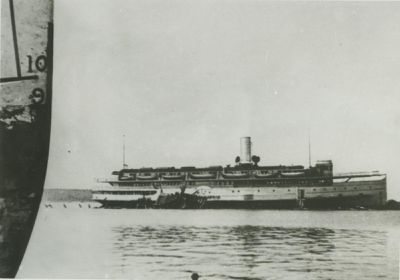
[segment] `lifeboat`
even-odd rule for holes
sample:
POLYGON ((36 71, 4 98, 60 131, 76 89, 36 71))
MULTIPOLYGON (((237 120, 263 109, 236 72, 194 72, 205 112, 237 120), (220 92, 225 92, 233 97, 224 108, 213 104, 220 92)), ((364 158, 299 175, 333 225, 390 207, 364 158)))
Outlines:
POLYGON ((126 172, 125 172, 121 174, 120 175, 119 179, 122 180, 134 180, 135 178, 135 174, 126 172))
POLYGON ((235 179, 248 178, 249 176, 249 174, 245 173, 222 173, 222 176, 225 178, 235 179))
POLYGON ((169 180, 181 180, 185 179, 185 175, 183 174, 166 174, 162 176, 164 178, 162 179, 169 180))
POLYGON ((136 178, 139 180, 152 180, 157 179, 157 174, 151 173, 153 174, 140 174, 136 175, 136 178))
POLYGON ((131 175, 127 176, 122 176, 118 179, 121 180, 134 180, 135 178, 135 176, 134 175, 131 175))
POLYGON ((190 173, 190 177, 193 179, 214 179, 216 178, 216 174, 214 173, 190 173))
POLYGON ((262 173, 264 172, 258 172, 253 175, 257 178, 271 178, 276 176, 278 174, 276 173, 268 172, 262 173))
POLYGON ((305 174, 305 172, 281 172, 281 175, 287 177, 294 177, 301 176, 305 174))

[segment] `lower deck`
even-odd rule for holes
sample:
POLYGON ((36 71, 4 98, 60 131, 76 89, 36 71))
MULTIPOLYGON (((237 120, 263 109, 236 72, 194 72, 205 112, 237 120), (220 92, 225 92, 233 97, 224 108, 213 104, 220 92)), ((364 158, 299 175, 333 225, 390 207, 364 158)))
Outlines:
MULTIPOLYGON (((386 203, 386 176, 375 177, 377 178, 360 179, 351 181, 347 180, 336 182, 329 186, 325 185, 303 186, 294 185, 282 186, 275 185, 263 187, 255 186, 233 187, 211 187, 206 185, 195 187, 185 187, 183 191, 187 194, 193 194, 202 197, 206 197, 207 201, 203 208, 270 208, 281 209, 304 208, 331 208, 329 209, 360 207, 378 208, 386 203)), ((113 187, 113 189, 98 190, 93 192, 93 199, 103 204, 105 207, 110 206, 124 208, 136 208, 138 201, 145 199, 149 201, 155 202, 161 193, 182 193, 182 187, 159 186, 158 188, 120 187, 113 187)))

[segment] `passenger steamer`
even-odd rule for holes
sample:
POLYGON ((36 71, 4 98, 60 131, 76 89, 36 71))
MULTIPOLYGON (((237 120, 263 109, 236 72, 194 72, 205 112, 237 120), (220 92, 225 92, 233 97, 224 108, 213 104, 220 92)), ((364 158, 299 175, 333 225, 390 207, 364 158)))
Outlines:
MULTIPOLYGON (((333 166, 331 160, 319 161, 313 166, 306 168, 300 165, 282 166, 262 166, 258 165, 260 158, 251 154, 251 137, 242 137, 241 142, 241 156, 236 158, 236 166, 212 166, 204 168, 198 168, 190 166, 178 168, 172 167, 131 169, 125 168, 121 170, 112 172, 114 179, 100 180, 98 182, 107 183, 108 187, 93 189, 93 200, 100 202, 104 207, 123 208, 162 207, 159 202, 161 197, 183 194, 198 198, 201 203, 191 207, 198 208, 265 208, 288 209, 302 208, 317 209, 380 208, 386 203, 386 175, 378 172, 368 172, 337 174, 333 175, 333 166)), ((183 204, 178 204, 183 208, 191 206, 183 204)))

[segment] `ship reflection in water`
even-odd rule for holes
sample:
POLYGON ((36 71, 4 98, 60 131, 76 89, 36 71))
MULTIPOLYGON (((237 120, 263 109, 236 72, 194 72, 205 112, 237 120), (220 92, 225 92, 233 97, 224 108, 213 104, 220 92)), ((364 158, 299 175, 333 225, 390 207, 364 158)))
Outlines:
POLYGON ((52 203, 53 208, 42 206, 24 262, 18 274, 18 278, 73 278, 152 279, 156 280, 175 279, 190 280, 190 276, 196 272, 201 276, 200 280, 225 279, 398 279, 400 218, 397 211, 306 211, 244 210, 204 210, 108 209, 81 207, 75 204, 52 203))
POLYGON ((135 275, 149 279, 155 276, 161 279, 163 275, 169 275, 166 279, 184 279, 193 272, 198 272, 206 279, 365 279, 387 278, 386 263, 386 237, 384 233, 377 231, 337 230, 318 228, 292 228, 249 226, 223 227, 146 227, 119 227, 113 228, 116 238, 114 245, 115 252, 121 260, 120 266, 115 268, 126 275, 135 275))

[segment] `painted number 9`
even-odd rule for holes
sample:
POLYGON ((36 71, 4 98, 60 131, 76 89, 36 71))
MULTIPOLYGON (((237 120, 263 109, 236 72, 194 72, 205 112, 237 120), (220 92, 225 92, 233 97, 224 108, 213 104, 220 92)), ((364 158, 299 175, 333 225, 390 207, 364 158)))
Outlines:
POLYGON ((45 95, 44 91, 40 88, 35 88, 32 92, 30 97, 33 103, 36 104, 42 103, 44 100, 45 95))

